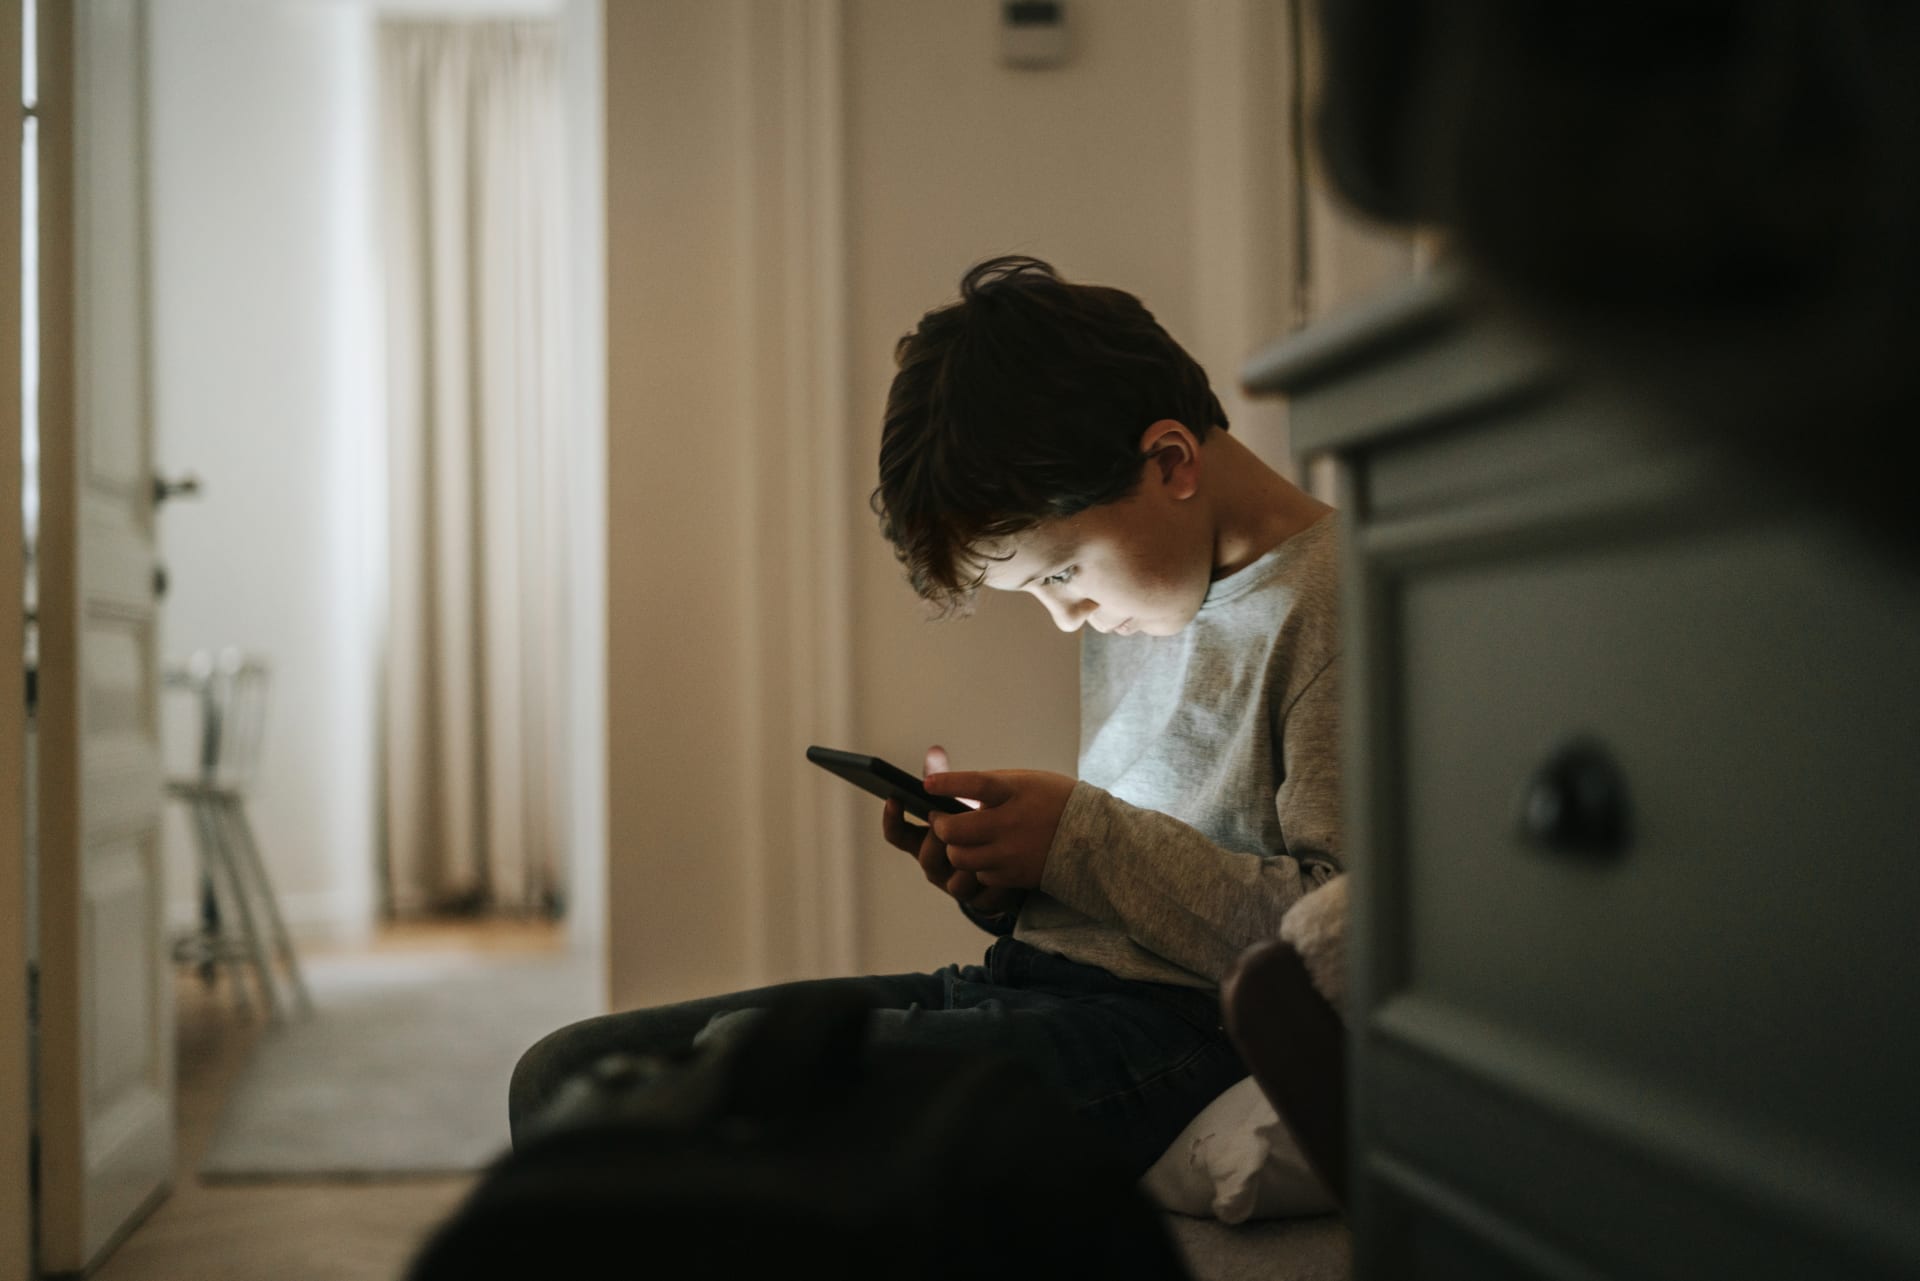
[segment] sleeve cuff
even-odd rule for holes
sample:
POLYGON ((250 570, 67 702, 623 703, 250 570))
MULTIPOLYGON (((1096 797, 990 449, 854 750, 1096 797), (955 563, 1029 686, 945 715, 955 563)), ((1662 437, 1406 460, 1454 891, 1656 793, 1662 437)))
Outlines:
POLYGON ((1114 799, 1106 791, 1084 781, 1077 781, 1062 812, 1041 878, 1040 891, 1067 905, 1086 912, 1095 877, 1094 861, 1106 852, 1110 844, 1111 817, 1107 809, 1114 799))

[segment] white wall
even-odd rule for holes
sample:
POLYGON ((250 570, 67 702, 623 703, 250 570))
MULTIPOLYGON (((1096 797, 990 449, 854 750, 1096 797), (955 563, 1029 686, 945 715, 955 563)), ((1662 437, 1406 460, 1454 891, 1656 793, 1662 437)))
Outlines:
MULTIPOLYGON (((236 645, 265 654, 275 669, 266 751, 251 813, 288 921, 300 936, 349 938, 367 930, 374 900, 376 766, 374 700, 384 486, 377 371, 366 335, 374 311, 366 133, 372 70, 365 15, 338 6, 156 0, 151 17, 153 323, 156 453, 162 472, 198 474, 204 495, 163 511, 160 542, 173 584, 162 613, 162 655, 175 658, 199 647, 236 645)), ((192 913, 191 846, 176 815, 167 836, 175 916, 192 913)), ((172 762, 192 760, 192 716, 184 699, 168 699, 166 727, 172 762)))
MULTIPOLYGON (((1199 305, 1192 282, 1190 11, 1162 0, 1122 0, 1069 6, 1075 52, 1068 66, 1044 71, 1008 69, 996 62, 996 4, 858 0, 848 7, 849 236, 852 245, 853 487, 863 497, 875 483, 880 414, 892 373, 892 345, 928 308, 954 298, 961 271, 981 258, 1008 251, 1040 255, 1073 279, 1115 284, 1138 294, 1170 332, 1192 343, 1199 305)), ((851 514, 856 527, 856 747, 914 767, 928 742, 943 742, 959 767, 1032 767, 1075 773, 1078 724, 1078 641, 1059 634, 1033 601, 988 597, 971 619, 930 624, 864 506, 851 514)), ((873 833, 876 817, 863 826, 863 961, 879 972, 975 959, 984 938, 873 833)), ((1232 382, 1230 359, 1209 369, 1221 382, 1232 382)))
MULTIPOLYGON (((374 25, 383 12, 442 17, 560 14, 568 33, 575 240, 579 431, 574 452, 575 625, 569 716, 575 780, 569 806, 574 938, 591 946, 603 932, 604 820, 602 615, 604 558, 598 71, 598 0, 153 0, 151 68, 156 457, 166 475, 191 470, 204 480, 203 498, 168 507, 159 524, 173 586, 161 619, 163 655, 230 643, 267 654, 276 669, 268 742, 252 814, 283 906, 297 935, 340 942, 363 937, 374 921, 380 824, 378 688, 387 509, 374 193, 374 25)), ((178 924, 193 914, 192 846, 178 815, 167 829, 171 907, 178 924)), ((169 704, 166 731, 175 762, 191 760, 192 718, 184 700, 169 704)))
MULTIPOLYGON (((1067 275, 1133 289, 1207 366, 1231 405, 1240 360, 1282 326, 1291 270, 1280 180, 1287 126, 1275 57, 1285 26, 1282 0, 1108 0, 1070 5, 1076 54, 1062 69, 1018 72, 997 65, 995 0, 812 0, 801 23, 777 0, 624 0, 606 10, 609 253, 609 692, 611 979, 616 1004, 661 1000, 828 969, 915 969, 976 957, 986 940, 877 833, 877 805, 859 805, 844 851, 818 846, 849 790, 803 763, 802 749, 837 724, 852 747, 914 765, 929 741, 943 741, 963 765, 1073 769, 1077 734, 1077 651, 1029 601, 989 601, 968 621, 927 624, 867 510, 893 343, 981 257, 1014 250, 1050 257, 1067 275), (836 471, 809 496, 835 527, 809 529, 776 479, 824 455, 836 471), (840 412, 795 413, 778 391, 798 351, 840 412), (783 669, 779 652, 814 647, 833 636, 849 689, 819 654, 783 669), (810 902, 823 881, 837 903, 810 902), (841 931, 805 947, 806 932, 841 931)), ((1275 417, 1234 410, 1236 427, 1278 462, 1285 443, 1275 417)))
POLYGON ((606 606, 607 540, 606 438, 605 141, 601 0, 567 0, 563 17, 568 71, 568 123, 573 269, 574 408, 579 426, 571 461, 573 563, 570 691, 569 928, 575 948, 602 957, 607 933, 606 606))

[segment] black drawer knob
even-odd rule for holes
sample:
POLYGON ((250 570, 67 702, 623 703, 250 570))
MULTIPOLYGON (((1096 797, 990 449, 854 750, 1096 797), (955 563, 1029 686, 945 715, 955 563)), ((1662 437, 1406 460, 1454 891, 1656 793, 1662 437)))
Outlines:
POLYGON ((1613 854, 1625 849, 1628 837, 1628 806, 1624 777, 1607 752, 1598 743, 1582 739, 1563 744, 1531 776, 1521 796, 1520 828, 1525 839, 1538 847, 1557 852, 1584 854, 1613 854))

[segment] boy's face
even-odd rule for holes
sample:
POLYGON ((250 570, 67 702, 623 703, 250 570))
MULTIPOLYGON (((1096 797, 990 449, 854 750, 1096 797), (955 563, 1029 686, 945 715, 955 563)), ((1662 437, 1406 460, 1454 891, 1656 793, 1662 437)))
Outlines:
POLYGON ((1181 426, 1175 435, 1156 438, 1155 428, 1144 438, 1142 482, 1133 494, 1067 518, 1053 519, 1012 536, 992 549, 984 584, 994 590, 1027 592, 1040 601, 1060 629, 1071 633, 1086 624, 1101 633, 1173 635, 1187 626, 1200 609, 1211 581, 1212 539, 1201 502, 1195 500, 1198 475, 1198 442, 1181 426))

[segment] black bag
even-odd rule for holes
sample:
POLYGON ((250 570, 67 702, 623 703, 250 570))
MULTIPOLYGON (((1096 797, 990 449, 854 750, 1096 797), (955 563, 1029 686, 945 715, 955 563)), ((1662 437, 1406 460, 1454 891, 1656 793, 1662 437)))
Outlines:
POLYGON ((679 1059, 612 1057, 571 1081, 416 1257, 408 1281, 528 1278, 817 1275, 838 1278, 1004 1278, 1032 1275, 1156 1279, 1185 1277, 1161 1214, 1140 1194, 1127 1162, 1049 1085, 1011 1057, 867 1044, 868 1008, 835 996, 804 996, 775 1007, 679 1059))

